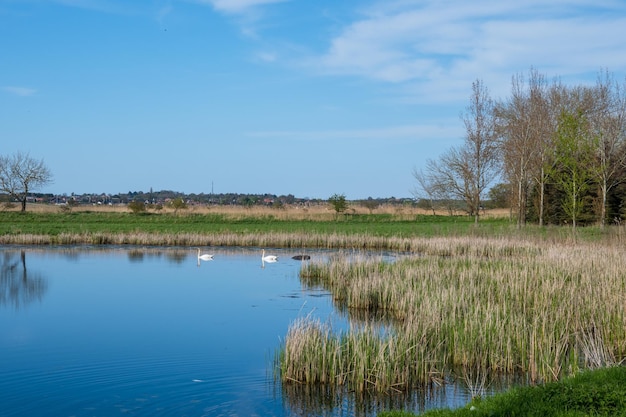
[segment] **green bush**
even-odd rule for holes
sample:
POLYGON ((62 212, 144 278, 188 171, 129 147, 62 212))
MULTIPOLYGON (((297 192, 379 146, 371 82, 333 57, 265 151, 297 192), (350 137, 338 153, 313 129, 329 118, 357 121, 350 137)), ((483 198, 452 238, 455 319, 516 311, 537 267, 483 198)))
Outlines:
MULTIPOLYGON (((593 416, 626 416, 626 367, 621 366, 580 373, 574 377, 557 382, 534 386, 515 388, 503 393, 483 399, 475 399, 465 407, 455 410, 443 409, 431 410, 421 415, 425 417, 459 417, 470 416, 474 417, 493 416, 538 417, 593 416)), ((399 411, 382 412, 377 417, 411 417, 415 414, 399 411)))
POLYGON ((129 203, 128 202, 128 207, 132 212, 136 214, 145 212, 146 210, 146 206, 144 202, 138 201, 133 201, 129 203))

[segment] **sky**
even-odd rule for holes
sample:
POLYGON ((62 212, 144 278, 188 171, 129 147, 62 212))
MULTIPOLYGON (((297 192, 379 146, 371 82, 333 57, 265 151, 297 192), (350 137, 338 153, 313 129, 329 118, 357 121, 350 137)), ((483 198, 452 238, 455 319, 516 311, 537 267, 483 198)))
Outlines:
POLYGON ((43 159, 53 174, 53 182, 38 191, 57 194, 171 190, 187 193, 218 193, 271 194, 324 199, 339 193, 348 199, 412 197, 417 184, 412 172, 464 140, 465 131, 461 117, 468 107, 473 82, 480 79, 495 101, 508 98, 512 77, 533 70, 569 85, 593 85, 601 71, 607 70, 620 82, 626 75, 626 0, 496 0, 0 0, 0 155, 27 153, 36 160, 43 159))

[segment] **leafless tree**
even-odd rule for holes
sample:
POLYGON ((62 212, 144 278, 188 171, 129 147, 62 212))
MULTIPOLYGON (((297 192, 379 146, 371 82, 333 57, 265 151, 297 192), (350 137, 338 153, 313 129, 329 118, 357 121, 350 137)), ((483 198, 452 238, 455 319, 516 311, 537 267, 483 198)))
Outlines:
POLYGON ((449 153, 449 163, 457 165, 455 170, 463 175, 463 188, 470 215, 474 216, 476 224, 478 223, 482 198, 484 194, 499 174, 500 166, 500 149, 496 132, 495 105, 482 81, 478 80, 472 83, 472 94, 470 98, 470 103, 462 117, 466 130, 466 137, 463 145, 458 151, 449 153))
POLYGON ((606 224, 607 198, 611 189, 621 183, 624 179, 619 173, 626 163, 626 154, 625 150, 626 144, 626 87, 617 83, 607 71, 599 73, 594 90, 594 107, 588 118, 590 122, 592 134, 594 138, 596 166, 594 171, 596 180, 599 184, 600 194, 600 223, 603 228, 606 224))
POLYGON ((545 209, 546 187, 555 168, 556 162, 556 154, 555 133, 558 127, 559 118, 565 103, 568 89, 556 78, 547 89, 541 112, 541 120, 539 124, 539 134, 537 144, 537 155, 533 170, 534 178, 534 182, 538 188, 538 221, 540 226, 544 226, 545 209))
POLYGON ((43 186, 52 182, 52 175, 50 170, 44 163, 43 159, 39 160, 30 157, 28 153, 18 152, 11 156, 0 156, 0 191, 4 192, 21 202, 21 211, 25 213, 28 194, 38 189, 43 186))
POLYGON ((453 188, 449 184, 449 171, 448 167, 444 167, 440 160, 428 160, 426 164, 426 168, 418 170, 416 167, 413 171, 413 175, 417 182, 417 186, 413 192, 414 197, 428 200, 430 208, 435 215, 439 205, 448 210, 451 215, 453 211, 452 203, 455 198, 459 197, 453 192, 453 188))
POLYGON ((512 81, 511 96, 508 101, 497 104, 496 109, 498 135, 502 138, 502 154, 504 165, 504 173, 508 178, 515 192, 512 203, 516 206, 518 228, 526 223, 526 211, 529 191, 533 179, 537 176, 535 170, 541 166, 539 162, 543 145, 543 138, 549 135, 546 128, 546 122, 548 115, 546 99, 546 86, 545 77, 532 68, 527 79, 521 74, 513 77, 512 81))
POLYGON ((494 110, 494 104, 481 81, 475 81, 472 85, 472 92, 470 103, 462 117, 466 130, 466 136, 462 145, 450 149, 437 160, 428 160, 424 170, 414 169, 413 175, 416 179, 421 190, 426 193, 431 201, 445 201, 460 200, 465 202, 468 214, 474 217, 477 224, 480 214, 482 197, 499 173, 499 148, 497 142, 496 128, 494 110))

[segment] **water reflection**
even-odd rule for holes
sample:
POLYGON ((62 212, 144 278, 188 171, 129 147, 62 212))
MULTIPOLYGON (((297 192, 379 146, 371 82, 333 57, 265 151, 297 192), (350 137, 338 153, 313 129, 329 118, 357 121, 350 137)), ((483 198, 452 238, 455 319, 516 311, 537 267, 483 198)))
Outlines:
POLYGON ((175 264, 182 264, 190 257, 190 251, 186 249, 173 249, 169 250, 149 248, 135 248, 127 251, 127 255, 130 262, 143 262, 147 258, 160 258, 162 257, 168 261, 175 264))
POLYGON ((324 416, 334 416, 338 409, 344 410, 345 415, 360 417, 374 416, 385 410, 408 410, 412 412, 422 412, 434 408, 458 407, 466 403, 470 397, 467 391, 456 385, 439 385, 433 384, 422 389, 409 392, 383 395, 349 392, 345 390, 330 389, 326 386, 316 386, 290 384, 282 386, 282 391, 284 406, 299 416, 305 417, 324 416))
POLYGON ((40 301, 46 292, 48 287, 47 282, 39 271, 31 271, 27 268, 26 253, 26 249, 11 251, 3 251, 0 266, 0 306, 12 306, 17 310, 35 301, 40 301))
MULTIPOLYGON (((46 415, 103 416, 128 411, 137 416, 168 415, 230 415, 297 416, 375 416, 379 411, 393 408, 417 411, 429 408, 463 405, 470 395, 458 385, 433 386, 426 390, 380 396, 357 395, 353 392, 288 384, 284 386, 273 378, 273 359, 292 321, 310 314, 331 322, 337 331, 374 320, 386 326, 393 325, 383 317, 350 315, 348 310, 339 313, 329 290, 301 282, 297 274, 310 260, 292 259, 302 251, 274 248, 279 261, 263 265, 261 248, 201 248, 214 254, 214 261, 198 263, 197 249, 188 247, 71 246, 45 247, 0 247, 0 303, 22 309, 17 312, 0 310, 0 359, 0 402, 3 416, 46 415)), ((324 261, 337 251, 306 251, 311 261, 324 261)))

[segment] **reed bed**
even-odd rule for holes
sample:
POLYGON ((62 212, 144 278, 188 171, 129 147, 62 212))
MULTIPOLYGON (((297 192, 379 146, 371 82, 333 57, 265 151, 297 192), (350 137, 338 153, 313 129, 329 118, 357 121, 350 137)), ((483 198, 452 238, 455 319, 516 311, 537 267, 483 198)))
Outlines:
MULTIPOLYGON (((198 214, 202 215, 211 214, 220 214, 232 219, 237 219, 251 217, 274 217, 280 220, 313 220, 317 221, 332 220, 337 218, 337 214, 331 204, 319 203, 314 203, 303 205, 284 205, 279 207, 255 205, 256 206, 227 205, 190 204, 187 209, 175 210, 166 206, 159 210, 159 214, 174 214, 182 216, 198 214)), ((410 205, 396 205, 384 204, 370 210, 357 202, 350 202, 346 215, 379 214, 392 215, 399 219, 410 219, 418 215, 432 215, 433 211, 410 205)), ((71 212, 131 213, 132 212, 125 203, 116 205, 80 205, 72 208, 71 212)), ((64 211, 58 205, 29 203, 27 207, 28 212, 43 213, 56 213, 64 211)), ((482 213, 483 218, 505 218, 510 216, 509 209, 490 209, 482 213)), ((18 205, 11 207, 1 207, 0 211, 13 212, 18 212, 22 209, 18 205)), ((449 216, 449 212, 445 210, 436 210, 435 215, 449 216)), ((454 215, 463 215, 461 211, 454 215)))
POLYGON ((136 231, 138 232, 94 232, 47 234, 13 233, 0 235, 0 244, 48 245, 55 244, 100 244, 162 246, 259 246, 289 248, 313 248, 330 249, 345 248, 363 250, 386 250, 407 253, 417 253, 426 255, 449 256, 471 255, 476 256, 495 257, 534 253, 540 250, 534 243, 520 239, 471 237, 473 236, 428 238, 424 237, 389 237, 360 234, 303 232, 288 233, 282 232, 253 232, 247 233, 235 232, 195 233, 161 233, 136 231), (474 242, 483 242, 476 246, 474 242))
POLYGON ((468 370, 472 370, 472 380, 478 380, 485 375, 523 373, 531 382, 552 381, 583 369, 611 365, 626 359, 626 259, 620 246, 593 244, 553 244, 548 246, 502 239, 432 239, 412 243, 421 255, 407 256, 393 263, 336 258, 324 263, 311 263, 303 266, 301 278, 306 286, 322 286, 332 292, 337 308, 352 312, 384 313, 394 319, 394 324, 383 331, 375 325, 365 325, 334 334, 327 325, 308 319, 300 319, 291 325, 277 360, 279 372, 284 383, 321 384, 384 392, 422 387, 449 377, 468 378, 468 370))

